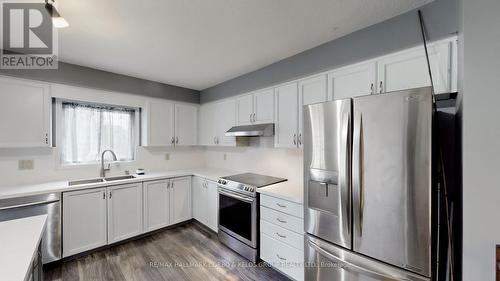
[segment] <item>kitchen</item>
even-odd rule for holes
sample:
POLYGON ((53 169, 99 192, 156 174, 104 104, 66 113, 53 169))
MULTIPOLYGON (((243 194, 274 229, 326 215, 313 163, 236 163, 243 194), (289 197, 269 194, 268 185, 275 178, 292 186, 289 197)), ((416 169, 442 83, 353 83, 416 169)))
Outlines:
MULTIPOLYGON (((498 70, 483 46, 499 46, 497 35, 479 36, 478 31, 500 23, 489 11, 499 11, 498 4, 448 0, 364 1, 270 2, 233 3, 223 0, 195 3, 146 1, 139 10, 133 2, 81 3, 63 0, 41 2, 23 9, 39 10, 43 24, 48 17, 52 41, 50 55, 11 43, 24 37, 11 34, 24 31, 9 21, 21 8, 2 3, 4 19, 3 58, 58 57, 57 66, 3 65, 0 69, 0 170, 0 280, 452 280, 490 280, 496 275, 496 245, 500 244, 500 227, 493 221, 482 236, 471 230, 478 227, 477 215, 486 207, 494 215, 494 173, 483 174, 495 165, 496 151, 489 151, 498 131, 482 129, 498 117, 492 92, 498 70), (478 8, 485 13, 482 21, 464 21, 478 14, 478 8), (492 164, 479 172, 483 160, 492 164)), ((25 41, 44 34, 28 26, 30 36, 25 41)))

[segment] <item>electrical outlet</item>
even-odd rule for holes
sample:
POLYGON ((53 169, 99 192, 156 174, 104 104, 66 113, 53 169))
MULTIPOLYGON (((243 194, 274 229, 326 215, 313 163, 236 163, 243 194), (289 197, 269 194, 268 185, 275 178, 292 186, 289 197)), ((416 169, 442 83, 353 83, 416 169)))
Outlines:
POLYGON ((170 155, 171 154, 167 153, 165 155, 165 160, 170 160, 170 155))
POLYGON ((19 160, 18 163, 18 169, 21 170, 33 170, 34 168, 34 160, 19 160))
POLYGON ((223 158, 225 160, 227 160, 227 154, 224 153, 223 158))

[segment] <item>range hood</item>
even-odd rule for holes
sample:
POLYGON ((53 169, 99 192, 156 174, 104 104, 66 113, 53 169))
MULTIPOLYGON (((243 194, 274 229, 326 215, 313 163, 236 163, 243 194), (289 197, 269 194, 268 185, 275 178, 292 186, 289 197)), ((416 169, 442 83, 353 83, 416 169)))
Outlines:
POLYGON ((274 123, 268 123, 266 124, 259 124, 249 125, 235 126, 228 130, 225 134, 225 136, 248 137, 254 137, 263 136, 265 137, 274 136, 274 123))

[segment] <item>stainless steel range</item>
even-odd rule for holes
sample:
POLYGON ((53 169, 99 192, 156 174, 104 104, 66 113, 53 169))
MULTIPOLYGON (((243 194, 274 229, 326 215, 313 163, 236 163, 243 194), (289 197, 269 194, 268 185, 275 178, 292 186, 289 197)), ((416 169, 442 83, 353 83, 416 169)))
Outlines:
POLYGON ((261 187, 267 186, 285 181, 286 179, 250 173, 245 173, 224 177, 218 178, 219 206, 219 215, 218 224, 219 230, 218 235, 221 242, 251 261, 256 263, 258 256, 259 199, 257 189, 261 187))

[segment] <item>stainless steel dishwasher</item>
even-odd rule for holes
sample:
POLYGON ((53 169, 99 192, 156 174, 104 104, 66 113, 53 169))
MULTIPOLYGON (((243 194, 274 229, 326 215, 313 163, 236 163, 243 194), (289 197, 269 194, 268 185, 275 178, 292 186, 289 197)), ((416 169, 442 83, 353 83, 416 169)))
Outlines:
POLYGON ((44 264, 61 259, 61 253, 62 249, 61 244, 61 193, 49 193, 51 194, 46 194, 4 199, 0 200, 0 222, 3 221, 18 219, 32 216, 48 214, 45 232, 43 237, 41 246, 42 254, 42 262, 44 264))

